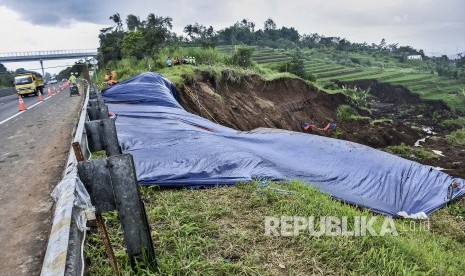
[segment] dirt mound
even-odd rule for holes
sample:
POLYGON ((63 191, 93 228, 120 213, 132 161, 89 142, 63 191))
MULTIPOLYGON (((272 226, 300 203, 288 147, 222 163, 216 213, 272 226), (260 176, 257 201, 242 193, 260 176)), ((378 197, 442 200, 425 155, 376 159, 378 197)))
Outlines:
MULTIPOLYGON (((266 81, 257 76, 243 77, 240 83, 218 82, 209 78, 207 74, 199 73, 195 81, 181 87, 180 100, 184 108, 190 112, 199 115, 222 125, 245 131, 261 127, 277 128, 303 132, 300 122, 309 122, 322 128, 329 122, 336 122, 337 130, 330 135, 334 137, 363 144, 377 148, 382 148, 403 143, 412 146, 418 140, 428 135, 421 127, 427 126, 437 132, 441 131, 441 127, 433 118, 439 114, 444 114, 449 111, 448 107, 439 101, 424 101, 404 88, 391 86, 370 81, 353 83, 352 85, 366 89, 370 86, 372 93, 370 104, 371 114, 365 110, 358 109, 359 113, 369 117, 365 119, 347 121, 337 118, 337 109, 342 104, 351 105, 350 99, 344 94, 329 94, 310 86, 306 82, 296 79, 285 78, 266 81), (374 119, 385 119, 378 122, 374 123, 374 119)), ((449 174, 465 177, 465 171, 459 168, 464 167, 456 150, 446 144, 437 142, 431 145, 438 150, 442 150, 446 156, 426 163, 435 166, 440 163, 444 167, 451 163, 449 174)), ((325 133, 317 131, 313 134, 325 135, 325 133)))

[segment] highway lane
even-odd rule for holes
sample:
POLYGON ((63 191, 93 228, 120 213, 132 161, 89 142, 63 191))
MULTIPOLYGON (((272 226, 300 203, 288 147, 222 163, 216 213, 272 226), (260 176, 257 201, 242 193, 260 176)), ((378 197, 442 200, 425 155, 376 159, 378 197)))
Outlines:
MULTIPOLYGON (((52 223, 53 201, 50 195, 53 189, 61 179, 69 152, 73 130, 79 117, 79 111, 82 105, 84 94, 81 87, 81 96, 70 97, 68 88, 43 102, 0 125, 0 253, 0 275, 39 275, 52 223)), ((17 113, 17 97, 2 99, 0 101, 10 108, 3 108, 4 113, 17 113)), ((37 103, 38 97, 27 97, 25 101, 31 105, 37 103)))
MULTIPOLYGON (((18 100, 18 95, 8 95, 10 96, 0 97, 0 124, 5 120, 19 113, 18 109, 19 105, 18 100)), ((28 109, 39 102, 38 96, 31 96, 22 97, 25 104, 28 109)), ((58 85, 50 85, 45 87, 43 96, 45 101, 48 98, 47 93, 48 86, 53 90, 53 87, 56 87, 58 94, 58 85)), ((40 104, 33 107, 33 108, 37 108, 40 104)), ((17 115, 20 116, 22 115, 17 115)))

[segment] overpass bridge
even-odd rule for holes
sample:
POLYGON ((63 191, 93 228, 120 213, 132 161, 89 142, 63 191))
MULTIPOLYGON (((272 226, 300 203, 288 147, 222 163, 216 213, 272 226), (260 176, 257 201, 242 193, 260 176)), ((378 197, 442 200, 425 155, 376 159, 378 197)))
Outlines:
POLYGON ((0 63, 13 62, 38 61, 40 62, 42 70, 42 74, 44 75, 44 71, 43 62, 45 60, 73 59, 74 58, 88 58, 97 56, 97 49, 77 49, 75 50, 57 50, 41 51, 19 52, 10 52, 0 53, 0 63))

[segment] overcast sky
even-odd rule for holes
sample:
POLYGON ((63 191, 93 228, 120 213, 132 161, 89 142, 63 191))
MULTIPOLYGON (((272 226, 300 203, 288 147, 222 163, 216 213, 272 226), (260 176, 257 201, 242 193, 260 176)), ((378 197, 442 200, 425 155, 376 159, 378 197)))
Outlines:
MULTIPOLYGON (((169 16, 173 18, 174 31, 180 34, 185 25, 197 22, 204 25, 212 25, 217 30, 246 18, 256 23, 257 28, 262 28, 265 20, 271 17, 279 26, 294 27, 301 33, 318 33, 325 36, 338 36, 356 42, 379 43, 383 37, 390 43, 398 43, 422 49, 428 54, 446 54, 451 55, 465 51, 465 0, 392 0, 386 1, 364 0, 192 0, 134 0, 130 1, 112 0, 0 0, 0 52, 49 50, 56 49, 78 49, 97 48, 99 29, 112 25, 109 16, 117 12, 124 18, 131 13, 143 19, 150 13, 162 16, 169 16)), ((11 70, 21 66, 30 69, 40 68, 38 61, 31 63, 5 63, 6 67, 11 70)), ((45 61, 44 66, 51 67, 71 64, 75 61, 45 61)), ((64 68, 48 68, 48 72, 58 72, 64 68)))

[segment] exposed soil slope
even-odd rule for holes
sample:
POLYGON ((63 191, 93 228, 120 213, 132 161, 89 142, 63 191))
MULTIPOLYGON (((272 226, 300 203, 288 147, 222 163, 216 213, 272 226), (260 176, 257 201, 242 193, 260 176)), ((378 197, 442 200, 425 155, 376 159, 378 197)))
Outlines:
MULTIPOLYGON (((182 86, 180 95, 181 103, 188 111, 223 125, 240 130, 249 130, 260 127, 277 128, 296 131, 303 131, 300 122, 311 122, 322 128, 329 122, 335 122, 339 130, 331 135, 338 138, 356 142, 377 148, 382 148, 403 143, 413 146, 417 140, 427 135, 420 127, 425 126, 432 127, 435 132, 448 133, 432 118, 440 114, 447 113, 448 109, 441 101, 425 101, 405 89, 369 81, 355 84, 363 88, 371 87, 372 97, 370 104, 372 114, 362 110, 358 110, 362 115, 369 116, 373 119, 392 119, 392 122, 372 125, 370 119, 350 121, 339 120, 336 115, 337 109, 341 104, 350 104, 350 100, 345 94, 329 94, 310 86, 301 80, 284 78, 270 81, 264 81, 258 76, 243 77, 241 83, 214 82, 205 74, 198 74, 197 79, 193 84, 182 86)), ((445 157, 432 161, 431 166, 439 162, 443 168, 452 169, 447 173, 465 177, 465 170, 460 169, 462 149, 458 149, 439 142, 443 138, 437 138, 433 149, 443 150, 445 157)), ((323 133, 313 133, 319 135, 323 133)))

